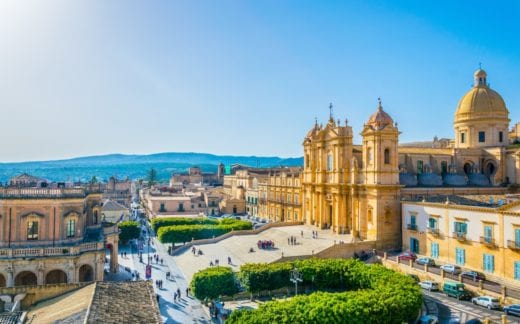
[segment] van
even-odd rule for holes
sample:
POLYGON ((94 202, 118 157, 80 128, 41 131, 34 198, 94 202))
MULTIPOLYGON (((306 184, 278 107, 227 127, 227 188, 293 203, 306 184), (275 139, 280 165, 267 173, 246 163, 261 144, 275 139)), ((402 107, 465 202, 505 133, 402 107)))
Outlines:
POLYGON ((456 298, 460 300, 461 299, 471 299, 471 293, 467 290, 464 288, 464 284, 455 282, 445 282, 443 286, 443 292, 444 292, 446 296, 451 296, 456 298))

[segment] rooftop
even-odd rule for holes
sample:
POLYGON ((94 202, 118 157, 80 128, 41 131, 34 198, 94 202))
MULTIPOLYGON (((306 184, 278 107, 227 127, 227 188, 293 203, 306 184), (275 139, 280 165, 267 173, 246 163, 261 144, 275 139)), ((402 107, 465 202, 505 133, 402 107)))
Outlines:
POLYGON ((456 205, 471 206, 480 207, 497 208, 501 206, 507 204, 506 195, 445 195, 423 196, 419 195, 416 197, 403 199, 403 202, 410 201, 416 202, 439 203, 445 203, 447 202, 452 205, 456 205))

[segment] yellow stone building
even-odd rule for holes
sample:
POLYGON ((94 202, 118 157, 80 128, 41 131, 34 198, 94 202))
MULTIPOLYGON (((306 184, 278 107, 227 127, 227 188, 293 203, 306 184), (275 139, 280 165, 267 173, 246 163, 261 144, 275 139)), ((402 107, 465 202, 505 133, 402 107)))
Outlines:
POLYGON ((474 73, 474 85, 461 99, 455 113, 453 140, 436 138, 431 142, 422 142, 399 144, 399 131, 392 119, 384 110, 380 102, 375 113, 371 115, 361 131, 362 145, 353 144, 353 129, 345 122, 335 121, 331 115, 325 127, 316 122, 303 141, 304 155, 304 165, 302 183, 302 220, 320 228, 329 228, 335 233, 350 233, 356 239, 377 241, 380 248, 397 247, 401 245, 402 218, 401 199, 421 199, 428 196, 474 194, 505 194, 509 186, 520 184, 520 149, 511 142, 516 139, 516 130, 509 131, 509 112, 502 97, 488 86, 486 71, 479 69, 474 73))
POLYGON ((270 221, 302 221, 301 194, 301 168, 278 168, 271 171, 265 187, 266 191, 266 199, 261 203, 265 204, 266 216, 270 221))

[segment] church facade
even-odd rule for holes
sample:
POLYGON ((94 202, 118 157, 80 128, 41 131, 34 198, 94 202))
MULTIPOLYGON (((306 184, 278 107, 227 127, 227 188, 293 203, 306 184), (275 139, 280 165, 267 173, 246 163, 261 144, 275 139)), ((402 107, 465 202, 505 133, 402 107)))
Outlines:
POLYGON ((316 123, 303 139, 304 165, 302 175, 302 221, 320 228, 329 228, 337 234, 348 233, 359 240, 375 240, 380 248, 401 247, 402 228, 401 211, 401 200, 430 195, 478 193, 483 194, 503 194, 513 185, 520 184, 520 149, 509 140, 509 112, 502 97, 488 86, 486 71, 479 69, 474 74, 474 85, 461 99, 455 113, 454 124, 454 140, 443 139, 425 143, 399 144, 399 129, 389 114, 385 112, 381 103, 363 126, 361 146, 353 144, 353 128, 345 122, 333 119, 332 113, 325 127, 316 123))

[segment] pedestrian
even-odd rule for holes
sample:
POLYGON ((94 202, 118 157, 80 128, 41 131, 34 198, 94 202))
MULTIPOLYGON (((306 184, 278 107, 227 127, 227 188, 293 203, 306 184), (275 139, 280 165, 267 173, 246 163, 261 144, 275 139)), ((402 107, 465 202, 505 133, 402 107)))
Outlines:
POLYGON ((228 263, 229 265, 233 262, 231 262, 231 258, 232 257, 228 256, 228 263))
POLYGON ((214 263, 213 265, 213 261, 210 261, 210 265, 209 263, 210 267, 213 267, 214 263))
POLYGON ((180 301, 181 298, 181 292, 180 288, 177 288, 177 294, 179 298, 180 301))
POLYGON ((303 229, 301 232, 301 236, 303 239, 303 229))
POLYGON ((174 292, 174 298, 173 296, 174 299, 174 303, 177 299, 177 292, 174 292))
POLYGON ((186 288, 186 296, 189 297, 189 288, 186 288))
POLYGON ((290 238, 288 236, 288 245, 290 245, 290 238))
POLYGON ((161 257, 160 262, 162 266, 163 264, 163 259, 161 257))

